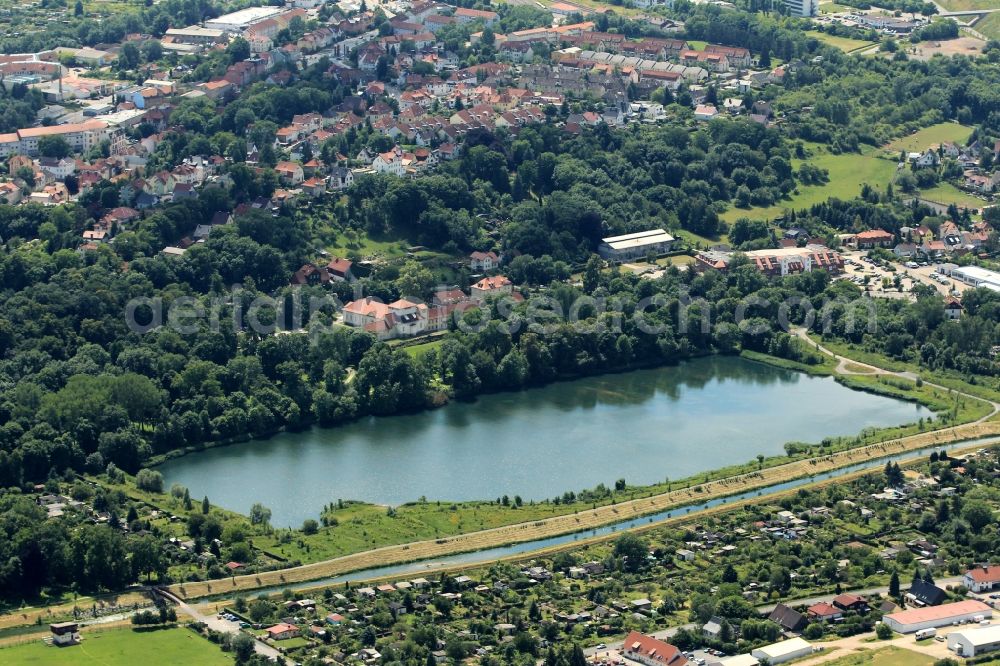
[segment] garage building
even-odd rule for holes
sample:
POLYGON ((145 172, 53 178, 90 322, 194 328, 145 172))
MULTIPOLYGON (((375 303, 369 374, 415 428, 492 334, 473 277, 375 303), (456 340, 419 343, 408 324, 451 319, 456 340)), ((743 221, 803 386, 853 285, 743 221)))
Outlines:
POLYGON ((967 623, 972 621, 978 616, 985 618, 992 618, 992 609, 984 603, 974 600, 966 600, 959 602, 931 607, 917 608, 890 614, 884 616, 882 621, 888 625, 893 631, 906 634, 913 633, 922 629, 945 627, 957 623, 967 623))
POLYGON ((761 661, 766 660, 767 663, 773 666, 811 654, 813 650, 812 645, 807 641, 801 638, 795 638, 769 645, 756 649, 751 652, 751 656, 761 661))
POLYGON ((1000 649, 1000 624, 984 627, 952 632, 947 635, 947 644, 949 649, 954 651, 957 655, 968 658, 977 656, 1000 649))

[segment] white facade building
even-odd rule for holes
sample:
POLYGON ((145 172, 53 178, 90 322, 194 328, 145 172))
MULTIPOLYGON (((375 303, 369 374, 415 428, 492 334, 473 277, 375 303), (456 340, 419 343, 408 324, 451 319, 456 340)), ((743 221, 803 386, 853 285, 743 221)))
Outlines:
POLYGON ((811 654, 813 650, 812 645, 807 641, 801 638, 794 638, 788 640, 761 647, 752 651, 750 655, 760 661, 764 660, 773 666, 779 664, 811 654))
POLYGON ((959 656, 967 658, 971 658, 1000 649, 1000 625, 992 625, 983 627, 952 632, 947 635, 947 646, 959 656))
POLYGON ((791 15, 799 17, 810 17, 818 15, 818 0, 785 0, 784 4, 791 15))

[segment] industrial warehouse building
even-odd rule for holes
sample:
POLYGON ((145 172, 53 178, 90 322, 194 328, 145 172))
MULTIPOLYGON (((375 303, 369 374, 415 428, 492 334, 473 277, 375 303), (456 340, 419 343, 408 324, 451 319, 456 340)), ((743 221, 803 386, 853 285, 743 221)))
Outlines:
POLYGON ((922 629, 945 627, 949 625, 967 623, 979 618, 992 618, 992 609, 984 603, 974 600, 967 600, 959 602, 937 606, 912 609, 890 614, 884 616, 882 621, 894 631, 904 634, 913 633, 922 629))
POLYGON ((772 666, 779 664, 811 654, 813 650, 812 644, 801 638, 795 638, 769 645, 756 649, 751 652, 751 656, 760 661, 765 661, 772 666))
POLYGON ((947 646, 959 656, 970 658, 1000 649, 1000 625, 994 625, 952 632, 947 635, 947 646))
POLYGON ((954 278, 964 283, 973 287, 979 287, 989 289, 995 291, 1000 291, 1000 273, 976 266, 966 266, 962 267, 940 266, 938 271, 954 278))
POLYGON ((723 657, 715 661, 710 661, 707 666, 759 666, 760 663, 758 659, 748 654, 727 657, 723 657))
POLYGON ((598 248, 598 254, 603 258, 610 261, 625 261, 643 258, 651 253, 657 255, 669 252, 675 238, 662 229, 655 229, 646 231, 612 237, 604 238, 598 248))

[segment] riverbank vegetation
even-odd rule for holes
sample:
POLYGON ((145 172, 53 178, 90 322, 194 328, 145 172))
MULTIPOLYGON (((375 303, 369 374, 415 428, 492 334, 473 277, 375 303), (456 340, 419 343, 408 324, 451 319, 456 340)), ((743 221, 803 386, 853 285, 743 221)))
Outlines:
MULTIPOLYGON (((782 627, 767 619, 770 605, 780 602, 803 611, 814 597, 829 599, 845 590, 880 589, 867 599, 870 610, 848 610, 838 623, 809 622, 801 631, 814 643, 873 632, 883 612, 882 601, 904 604, 906 591, 915 579, 943 587, 946 602, 964 598, 965 588, 953 580, 972 566, 997 554, 996 528, 991 519, 1000 486, 996 448, 960 456, 943 456, 937 451, 903 467, 893 465, 843 481, 832 481, 687 517, 680 516, 638 532, 565 546, 544 554, 429 576, 418 586, 333 585, 295 592, 290 589, 254 598, 230 595, 227 608, 248 621, 265 627, 292 613, 302 630, 298 640, 275 642, 293 658, 307 663, 337 652, 352 654, 369 647, 405 664, 422 665, 442 641, 446 653, 457 660, 484 648, 486 663, 571 665, 573 649, 546 649, 544 641, 556 646, 611 644, 633 630, 647 633, 680 626, 669 641, 683 650, 708 647, 732 655, 781 639, 782 627), (896 502, 880 495, 887 486, 906 494, 907 502, 896 502), (708 637, 701 629, 714 618, 722 630, 708 637), (324 636, 312 635, 306 627, 322 625, 324 636)), ((405 575, 379 581, 399 584, 405 575)))

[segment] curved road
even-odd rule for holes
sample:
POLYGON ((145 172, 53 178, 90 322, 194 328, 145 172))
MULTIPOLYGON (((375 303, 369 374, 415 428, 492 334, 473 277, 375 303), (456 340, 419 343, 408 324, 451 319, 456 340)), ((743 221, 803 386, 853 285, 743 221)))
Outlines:
MULTIPOLYGON (((872 376, 891 376, 915 381, 919 378, 917 373, 907 371, 901 372, 891 371, 845 357, 836 353, 810 338, 806 329, 797 328, 790 331, 795 335, 814 348, 838 361, 836 369, 836 374, 847 375, 872 376), (865 368, 865 373, 849 369, 849 365, 865 368)), ((959 395, 991 405, 992 412, 970 423, 979 424, 990 420, 1000 412, 1000 403, 924 380, 925 385, 934 387, 944 391, 952 391, 959 395)))

